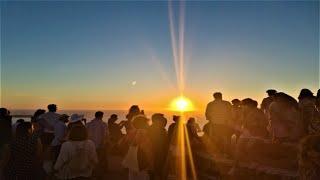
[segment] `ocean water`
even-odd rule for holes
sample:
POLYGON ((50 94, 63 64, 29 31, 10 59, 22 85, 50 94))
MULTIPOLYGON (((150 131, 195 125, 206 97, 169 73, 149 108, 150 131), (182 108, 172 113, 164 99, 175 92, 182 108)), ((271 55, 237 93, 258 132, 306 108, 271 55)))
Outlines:
MULTIPOLYGON (((70 116, 71 115, 75 113, 83 115, 87 120, 87 122, 91 121, 94 118, 95 110, 60 110, 56 113, 62 114, 66 114, 70 116)), ((118 116, 118 122, 123 121, 121 120, 126 120, 126 116, 128 112, 125 110, 103 110, 104 114, 104 116, 103 121, 107 122, 109 117, 113 114, 117 114, 118 116)), ((196 112, 186 112, 182 115, 187 119, 193 117, 195 118, 200 127, 203 127, 205 123, 208 123, 205 119, 204 113, 196 112)), ((180 112, 164 111, 160 112, 159 110, 159 112, 164 114, 164 115, 167 119, 168 120, 167 127, 173 122, 172 120, 172 116, 175 115, 180 115, 180 112)), ((26 116, 34 114, 35 110, 22 110, 18 109, 20 110, 11 110, 11 114, 14 115, 26 115, 26 116)), ((151 119, 152 114, 157 113, 153 111, 145 111, 146 116, 150 119, 151 119)), ((30 121, 29 117, 18 118, 14 117, 12 121, 13 121, 14 124, 18 119, 23 119, 26 121, 30 121)))

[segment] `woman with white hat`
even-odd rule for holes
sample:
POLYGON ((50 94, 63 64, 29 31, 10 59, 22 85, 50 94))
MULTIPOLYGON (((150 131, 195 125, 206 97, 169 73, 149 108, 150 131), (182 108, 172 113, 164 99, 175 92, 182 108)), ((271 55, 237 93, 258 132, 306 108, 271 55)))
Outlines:
MULTIPOLYGON (((69 135, 68 140, 64 143, 63 143, 61 148, 60 153, 54 167, 56 171, 55 175, 59 179, 91 179, 93 170, 98 162, 97 156, 95 148, 95 144, 90 140, 88 138, 88 134, 86 129, 84 125, 72 125, 69 135)), ((71 119, 75 120, 76 116, 71 116, 71 119)), ((80 119, 79 115, 76 119, 80 119)))
POLYGON ((68 130, 70 131, 72 127, 76 125, 80 125, 84 126, 85 125, 81 122, 85 120, 84 117, 84 115, 74 114, 73 113, 70 117, 70 120, 68 126, 68 130))

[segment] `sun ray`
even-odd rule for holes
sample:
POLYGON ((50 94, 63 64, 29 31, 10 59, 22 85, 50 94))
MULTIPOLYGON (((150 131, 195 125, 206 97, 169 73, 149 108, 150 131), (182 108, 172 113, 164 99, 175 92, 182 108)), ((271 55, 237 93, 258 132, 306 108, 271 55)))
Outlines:
POLYGON ((168 4, 169 20, 170 32, 171 38, 171 42, 173 57, 175 70, 176 76, 178 87, 180 90, 180 85, 179 67, 179 63, 177 49, 176 38, 174 24, 174 16, 172 8, 172 4, 171 0, 169 0, 168 4))
POLYGON ((183 92, 184 90, 184 82, 185 84, 184 77, 184 35, 185 29, 184 31, 185 13, 185 6, 184 1, 180 1, 180 13, 179 30, 179 65, 180 87, 179 85, 180 92, 183 92))
POLYGON ((179 155, 176 160, 176 166, 177 170, 176 175, 179 180, 188 180, 187 165, 189 165, 191 169, 191 175, 193 180, 197 180, 196 170, 194 165, 193 156, 187 129, 186 130, 185 124, 186 118, 185 120, 184 112, 195 110, 194 109, 192 102, 187 98, 182 95, 185 89, 185 74, 184 70, 185 66, 184 62, 185 58, 184 54, 185 32, 185 2, 180 0, 179 7, 180 12, 179 17, 179 29, 178 33, 179 37, 179 48, 177 48, 176 37, 174 25, 174 16, 173 11, 172 4, 171 0, 168 1, 169 22, 172 48, 173 54, 173 59, 176 73, 177 85, 179 92, 180 96, 176 98, 171 102, 170 106, 170 110, 180 112, 181 119, 178 123, 177 136, 176 142, 177 148, 176 150, 179 155))

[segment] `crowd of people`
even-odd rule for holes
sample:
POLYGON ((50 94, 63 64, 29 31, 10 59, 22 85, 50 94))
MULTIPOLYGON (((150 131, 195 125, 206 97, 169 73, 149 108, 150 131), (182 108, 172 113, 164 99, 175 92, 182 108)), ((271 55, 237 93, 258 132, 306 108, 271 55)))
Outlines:
POLYGON ((0 131, 1 135, 0 154, 0 179, 10 180, 59 179, 108 179, 108 163, 110 153, 122 157, 122 166, 128 170, 128 180, 162 180, 167 179, 169 173, 176 173, 174 169, 174 159, 178 156, 174 150, 177 145, 179 136, 178 131, 179 127, 185 127, 185 134, 188 138, 192 152, 206 152, 212 147, 216 148, 216 152, 237 160, 239 154, 232 147, 232 143, 240 144, 246 143, 248 139, 253 138, 269 139, 274 143, 296 143, 301 145, 298 157, 300 178, 304 180, 310 180, 317 179, 320 175, 320 89, 315 97, 309 89, 302 89, 297 100, 285 93, 272 90, 267 91, 268 96, 262 102, 259 109, 257 101, 247 98, 241 100, 235 99, 230 102, 223 100, 222 93, 218 92, 213 94, 214 100, 207 105, 205 116, 208 121, 201 130, 196 119, 191 116, 187 121, 181 116, 173 116, 173 122, 166 130, 167 120, 163 113, 155 113, 149 119, 137 105, 131 106, 125 120, 118 122, 118 116, 113 114, 104 122, 104 112, 97 111, 93 120, 87 122, 83 115, 77 114, 70 115, 57 113, 57 106, 53 104, 48 105, 48 111, 39 108, 31 118, 31 123, 19 118, 13 125, 10 111, 4 108, 0 108, 0 131), (203 136, 199 136, 199 131, 203 131, 203 136), (124 127, 126 134, 122 131, 124 127))

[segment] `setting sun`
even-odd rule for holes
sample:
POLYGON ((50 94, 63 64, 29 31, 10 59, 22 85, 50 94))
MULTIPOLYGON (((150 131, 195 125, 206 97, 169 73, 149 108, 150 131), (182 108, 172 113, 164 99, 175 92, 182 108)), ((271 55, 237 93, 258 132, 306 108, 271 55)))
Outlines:
POLYGON ((188 111, 193 111, 194 109, 192 102, 187 98, 183 96, 180 96, 176 98, 171 102, 170 109, 170 110, 175 111, 185 112, 188 111))

